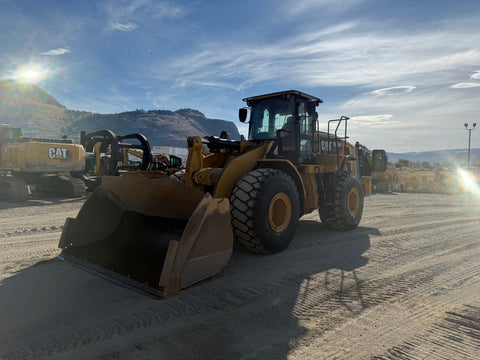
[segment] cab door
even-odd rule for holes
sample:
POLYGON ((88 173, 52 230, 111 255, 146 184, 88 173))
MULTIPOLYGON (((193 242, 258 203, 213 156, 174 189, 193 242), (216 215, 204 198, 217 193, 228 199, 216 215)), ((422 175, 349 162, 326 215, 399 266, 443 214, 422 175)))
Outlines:
POLYGON ((314 161, 314 155, 315 151, 314 146, 314 133, 315 131, 314 114, 310 113, 307 108, 307 100, 301 99, 298 103, 297 112, 298 134, 299 134, 298 141, 298 163, 308 163, 314 161))

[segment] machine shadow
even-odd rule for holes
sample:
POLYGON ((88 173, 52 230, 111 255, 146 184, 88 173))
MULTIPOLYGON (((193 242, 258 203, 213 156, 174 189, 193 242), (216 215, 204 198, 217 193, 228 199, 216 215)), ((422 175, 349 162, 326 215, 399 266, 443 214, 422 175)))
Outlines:
POLYGON ((367 308, 368 304, 363 298, 363 280, 357 270, 368 264, 369 259, 364 254, 370 247, 370 236, 381 236, 380 232, 377 228, 361 227, 353 231, 345 232, 330 231, 319 221, 301 220, 293 243, 284 252, 269 256, 253 254, 240 248, 236 249, 226 269, 215 278, 191 288, 191 295, 203 288, 215 292, 224 292, 219 296, 227 298, 234 303, 232 313, 210 322, 207 333, 195 332, 194 341, 168 342, 170 346, 175 345, 175 356, 197 354, 198 358, 212 358, 211 349, 215 349, 217 358, 288 359, 293 350, 308 338, 308 329, 304 325, 304 319, 310 319, 314 322, 329 316, 330 307, 340 306, 348 312, 357 313, 367 308), (240 295, 243 301, 235 305, 234 299, 240 295))
POLYGON ((69 332, 81 331, 81 325, 83 321, 90 321, 91 313, 99 313, 107 311, 118 299, 127 300, 141 297, 141 295, 125 288, 118 286, 68 263, 55 258, 50 260, 44 260, 17 272, 11 276, 0 281, 0 358, 27 358, 32 356, 35 358, 51 354, 47 350, 43 349, 41 343, 57 343, 55 351, 61 350, 62 342, 58 337, 65 336, 65 330, 57 332, 61 329, 69 328, 69 332))
MULTIPOLYGON (((41 332, 51 333, 50 338, 58 337, 55 328, 69 329, 62 336, 77 332, 91 332, 81 327, 102 328, 99 313, 108 313, 111 318, 128 319, 150 312, 157 321, 155 332, 144 339, 138 338, 133 345, 126 343, 122 351, 109 351, 107 346, 100 355, 106 358, 141 358, 146 348, 149 354, 157 354, 163 358, 265 358, 286 359, 308 332, 300 320, 303 315, 310 316, 313 307, 317 316, 324 316, 328 310, 322 303, 334 295, 342 301, 342 292, 347 291, 362 294, 362 280, 355 271, 370 261, 364 254, 370 247, 370 236, 380 234, 378 229, 362 227, 350 232, 330 232, 320 221, 301 220, 293 244, 284 252, 269 256, 253 254, 237 248, 225 270, 215 276, 184 290, 177 296, 162 300, 152 299, 59 260, 44 261, 24 269, 0 282, 0 350, 0 357, 8 358, 29 346, 33 347, 41 332), (351 289, 344 285, 347 272, 357 280, 351 289), (317 303, 311 301, 310 291, 315 294, 322 293, 317 303), (342 284, 340 289, 331 287, 335 281, 342 284), (125 308, 120 305, 126 303, 131 304, 125 308), (201 298, 203 305, 197 303, 201 298)), ((140 324, 149 324, 152 320, 140 320, 140 324)), ((103 340, 116 336, 113 332, 103 340)), ((131 328, 140 327, 144 325, 133 324, 131 328)), ((68 347, 57 351, 69 351, 68 347)))

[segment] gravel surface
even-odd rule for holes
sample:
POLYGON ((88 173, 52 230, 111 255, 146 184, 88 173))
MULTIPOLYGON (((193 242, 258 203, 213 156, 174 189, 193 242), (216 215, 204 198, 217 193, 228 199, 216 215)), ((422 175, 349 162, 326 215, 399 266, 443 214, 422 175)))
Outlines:
POLYGON ((480 201, 461 196, 404 193, 366 197, 363 218, 359 229, 348 232, 329 231, 319 220, 317 212, 302 217, 293 244, 282 253, 270 256, 258 255, 236 248, 230 262, 222 272, 181 292, 178 296, 161 300, 145 296, 55 258, 60 252, 57 246, 66 216, 75 217, 84 200, 41 201, 33 200, 17 203, 0 203, 0 359, 320 359, 475 359, 480 352, 480 201))

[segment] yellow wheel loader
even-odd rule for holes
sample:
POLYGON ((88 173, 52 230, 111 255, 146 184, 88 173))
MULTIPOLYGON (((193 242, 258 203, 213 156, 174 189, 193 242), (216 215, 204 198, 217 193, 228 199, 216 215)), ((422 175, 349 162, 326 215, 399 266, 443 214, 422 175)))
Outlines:
POLYGON ((387 193, 392 191, 394 181, 394 177, 392 172, 388 170, 388 158, 385 150, 381 149, 370 150, 366 146, 362 145, 358 142, 356 142, 357 153, 361 177, 371 177, 372 193, 387 193))
POLYGON ((85 153, 82 145, 74 144, 72 140, 31 138, 24 137, 20 129, 9 125, 0 125, 0 199, 17 200, 25 199, 29 194, 29 186, 32 193, 42 196, 78 197, 85 194, 85 184, 80 178, 85 166, 85 153))
MULTIPOLYGON (((252 97, 244 99, 250 112, 248 140, 230 140, 224 131, 221 136, 189 137, 187 143, 189 153, 183 176, 169 176, 163 171, 128 172, 119 177, 104 177, 101 185, 90 196, 75 219, 67 218, 59 244, 62 251, 61 257, 161 297, 174 295, 183 288, 220 272, 229 261, 235 239, 252 251, 262 253, 276 253, 286 249, 293 239, 299 219, 302 215, 318 210, 321 219, 328 227, 338 230, 354 230, 362 218, 364 194, 363 188, 372 189, 360 178, 355 146, 347 142, 347 117, 328 121, 328 132, 319 132, 316 108, 322 99, 294 90, 252 97)), ((249 110, 242 108, 239 112, 240 121, 246 122, 249 110)))

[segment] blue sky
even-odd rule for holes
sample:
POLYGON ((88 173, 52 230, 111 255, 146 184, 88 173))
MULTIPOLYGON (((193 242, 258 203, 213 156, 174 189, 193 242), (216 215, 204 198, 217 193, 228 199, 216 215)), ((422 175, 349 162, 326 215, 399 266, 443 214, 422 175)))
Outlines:
MULTIPOLYGON (((326 121, 343 115, 351 117, 348 127, 350 138, 373 148, 383 148, 393 152, 420 151, 468 147, 468 134, 463 123, 480 122, 480 1, 339 0, 189 1, 135 0, 131 1, 103 0, 67 1, 61 0, 0 0, 0 78, 16 78, 33 83, 44 89, 69 109, 105 113, 157 109, 174 110, 187 107, 199 110, 209 117, 234 121, 242 133, 246 127, 238 121, 238 108, 244 106, 241 98, 294 88, 324 99, 318 110, 321 129, 326 129, 326 121)), ((480 147, 480 129, 472 132, 472 148, 480 147)))

